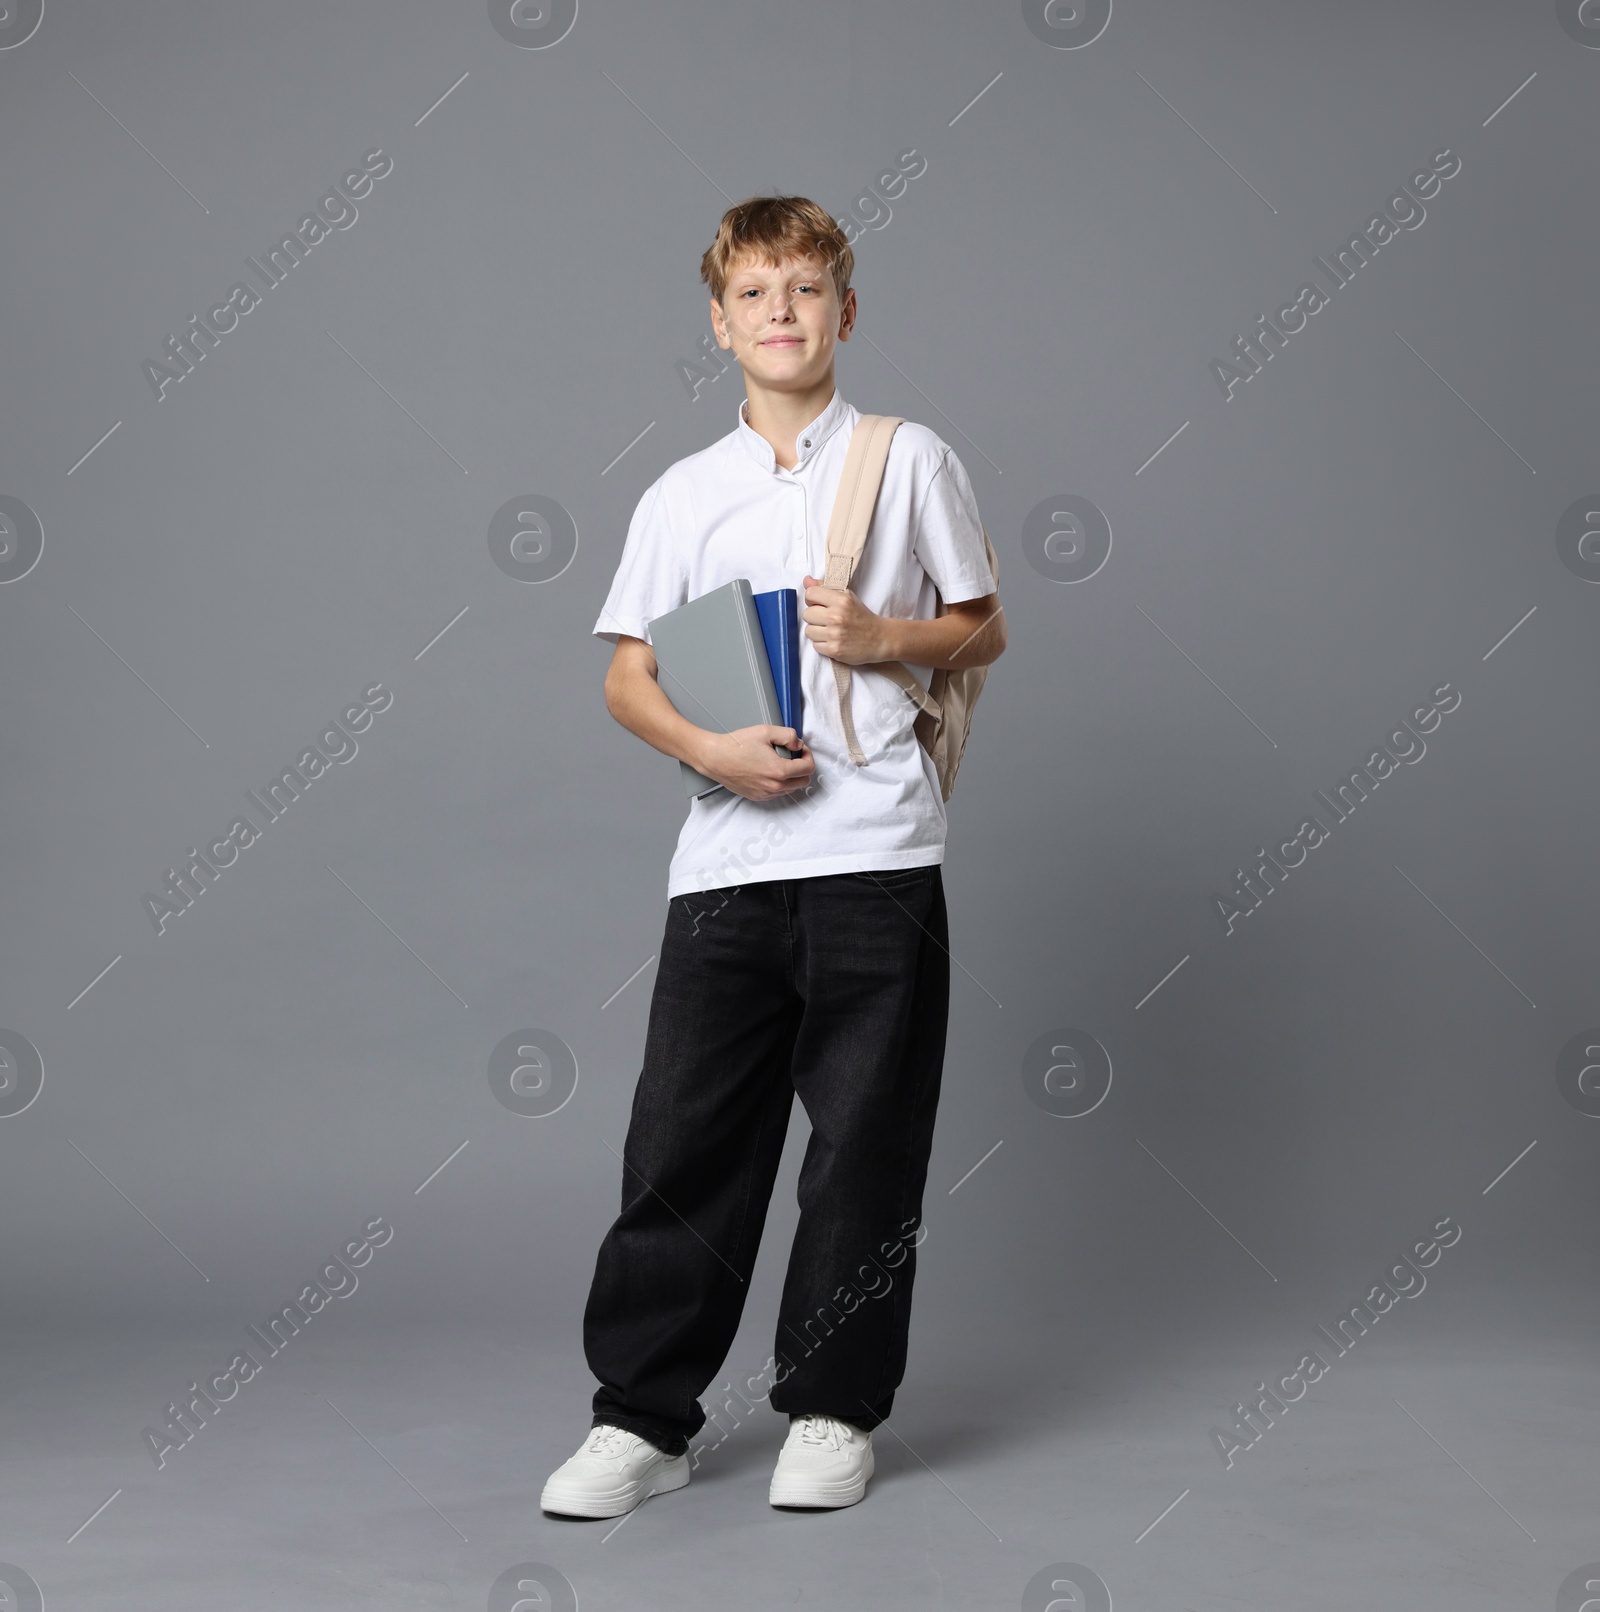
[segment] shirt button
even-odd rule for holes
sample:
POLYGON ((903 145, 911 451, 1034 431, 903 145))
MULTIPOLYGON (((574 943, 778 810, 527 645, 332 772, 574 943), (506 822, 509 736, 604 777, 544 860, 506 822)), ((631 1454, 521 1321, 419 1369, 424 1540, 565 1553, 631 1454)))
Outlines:
POLYGON ((806 448, 810 448, 812 444, 811 439, 807 438, 802 440, 802 446, 806 448))

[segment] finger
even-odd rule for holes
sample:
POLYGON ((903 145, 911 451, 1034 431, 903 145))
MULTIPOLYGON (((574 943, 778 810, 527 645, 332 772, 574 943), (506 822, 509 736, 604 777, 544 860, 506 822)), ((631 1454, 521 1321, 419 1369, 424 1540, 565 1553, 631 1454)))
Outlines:
POLYGON ((770 744, 781 745, 787 748, 794 748, 798 742, 795 730, 791 727, 784 727, 767 724, 758 729, 761 737, 770 744))

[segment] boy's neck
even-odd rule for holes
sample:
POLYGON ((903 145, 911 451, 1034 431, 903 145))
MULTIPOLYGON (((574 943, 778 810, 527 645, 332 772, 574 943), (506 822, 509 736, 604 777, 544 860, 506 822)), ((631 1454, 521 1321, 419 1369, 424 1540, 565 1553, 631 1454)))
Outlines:
POLYGON ((751 384, 747 376, 746 423, 772 447, 776 463, 786 469, 793 469, 797 463, 796 443, 800 432, 826 408, 836 389, 831 363, 826 376, 811 387, 801 391, 774 391, 751 384))

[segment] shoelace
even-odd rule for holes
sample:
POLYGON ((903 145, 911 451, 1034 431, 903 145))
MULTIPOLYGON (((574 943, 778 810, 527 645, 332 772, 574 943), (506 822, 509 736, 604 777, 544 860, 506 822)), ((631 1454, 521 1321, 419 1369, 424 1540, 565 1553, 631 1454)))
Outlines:
POLYGON ((614 1456, 622 1452, 624 1440, 631 1437, 626 1431, 609 1424, 601 1424, 594 1429, 583 1453, 605 1456, 614 1456))
POLYGON ((799 1443, 809 1447, 825 1447, 840 1448, 843 1441, 843 1429, 835 1419, 821 1416, 806 1416, 800 1419, 800 1430, 799 1443))

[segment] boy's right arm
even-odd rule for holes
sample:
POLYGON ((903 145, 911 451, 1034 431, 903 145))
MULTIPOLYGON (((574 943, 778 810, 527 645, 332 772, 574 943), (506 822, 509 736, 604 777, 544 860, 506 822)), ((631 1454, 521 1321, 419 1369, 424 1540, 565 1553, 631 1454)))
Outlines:
POLYGON ((811 753, 792 729, 762 724, 723 734, 700 728, 679 714, 659 685, 654 651, 647 641, 619 633, 605 681, 605 697, 608 710, 619 723, 659 751, 685 762, 745 798, 763 802, 805 787, 812 781, 814 765, 811 753), (779 755, 773 745, 802 751, 795 760, 779 755))

